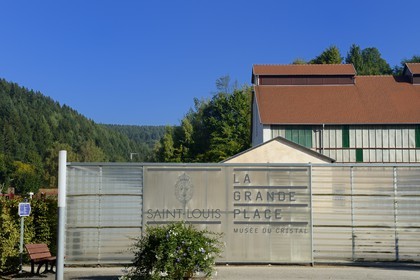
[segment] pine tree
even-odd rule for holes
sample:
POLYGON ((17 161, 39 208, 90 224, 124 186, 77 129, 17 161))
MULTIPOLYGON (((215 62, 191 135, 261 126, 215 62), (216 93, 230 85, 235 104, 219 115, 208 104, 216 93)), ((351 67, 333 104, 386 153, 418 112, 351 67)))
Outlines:
POLYGON ((333 45, 328 48, 322 53, 314 59, 309 62, 312 64, 341 64, 343 60, 340 53, 339 49, 335 46, 333 45))

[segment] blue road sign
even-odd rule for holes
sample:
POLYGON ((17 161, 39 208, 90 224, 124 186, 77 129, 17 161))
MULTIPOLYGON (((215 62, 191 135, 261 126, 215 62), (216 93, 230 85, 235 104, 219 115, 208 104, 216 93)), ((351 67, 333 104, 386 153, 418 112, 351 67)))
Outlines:
POLYGON ((19 208, 18 212, 20 217, 22 217, 29 216, 31 212, 31 208, 30 203, 19 203, 19 208))

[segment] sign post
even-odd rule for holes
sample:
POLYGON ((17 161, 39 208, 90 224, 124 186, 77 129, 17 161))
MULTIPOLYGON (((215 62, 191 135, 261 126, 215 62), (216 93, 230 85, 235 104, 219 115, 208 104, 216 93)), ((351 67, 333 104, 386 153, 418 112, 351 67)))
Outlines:
POLYGON ((19 273, 22 273, 23 253, 24 233, 24 217, 26 217, 30 215, 31 209, 30 203, 26 202, 22 202, 24 203, 19 203, 18 212, 18 213, 21 218, 20 240, 20 262, 19 273))

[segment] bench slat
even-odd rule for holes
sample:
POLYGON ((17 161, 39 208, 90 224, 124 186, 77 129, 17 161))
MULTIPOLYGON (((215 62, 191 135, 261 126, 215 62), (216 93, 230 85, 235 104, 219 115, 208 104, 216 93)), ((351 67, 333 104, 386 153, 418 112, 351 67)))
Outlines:
POLYGON ((42 247, 39 248, 27 249, 29 254, 38 253, 49 252, 48 248, 40 248, 42 247))
POLYGON ((31 273, 34 273, 34 265, 35 263, 39 264, 37 272, 38 274, 40 269, 45 263, 46 269, 47 271, 49 263, 51 266, 51 271, 55 265, 56 259, 56 257, 52 256, 47 245, 45 244, 25 244, 26 249, 28 253, 29 257, 31 261, 31 273))
POLYGON ((45 244, 25 244, 26 248, 30 249, 35 248, 40 248, 40 247, 44 248, 48 248, 49 247, 45 244))
POLYGON ((51 257, 51 255, 48 251, 48 253, 42 253, 30 254, 30 258, 35 260, 40 259, 47 258, 51 257))

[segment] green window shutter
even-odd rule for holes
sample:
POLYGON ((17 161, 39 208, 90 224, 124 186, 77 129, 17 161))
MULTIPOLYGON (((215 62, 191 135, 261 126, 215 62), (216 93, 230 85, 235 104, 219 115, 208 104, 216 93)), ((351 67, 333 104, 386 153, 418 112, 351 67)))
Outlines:
POLYGON ((305 140, 305 147, 312 148, 312 129, 311 129, 307 130, 307 132, 305 138, 306 142, 305 140))
POLYGON ((304 140, 305 130, 303 129, 299 129, 298 132, 299 137, 298 138, 298 143, 302 145, 304 144, 304 140))
POLYGON ((415 142, 416 148, 420 148, 420 125, 417 125, 415 131, 415 142))
POLYGON ((356 149, 356 162, 363 162, 363 149, 356 149))
POLYGON ((349 148, 350 146, 350 139, 349 130, 349 126, 343 126, 342 131, 342 147, 345 148, 349 148))
POLYGON ((292 135, 291 137, 292 132, 291 129, 287 128, 285 130, 285 138, 289 140, 292 140, 292 135))
POLYGON ((310 127, 291 126, 285 128, 285 138, 291 141, 306 147, 311 148, 312 148, 312 128, 310 127))
POLYGON ((292 141, 296 143, 299 143, 299 130, 292 130, 292 141))

